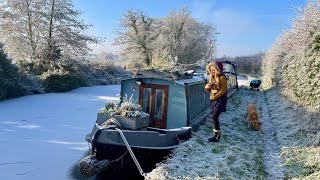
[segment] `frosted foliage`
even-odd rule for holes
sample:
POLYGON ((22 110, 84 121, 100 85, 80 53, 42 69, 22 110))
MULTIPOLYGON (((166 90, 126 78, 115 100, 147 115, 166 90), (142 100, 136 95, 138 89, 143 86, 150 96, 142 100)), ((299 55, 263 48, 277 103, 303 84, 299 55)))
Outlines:
POLYGON ((262 64, 263 74, 263 86, 280 85, 283 87, 283 93, 299 104, 315 110, 320 110, 320 51, 320 1, 308 1, 307 6, 299 11, 297 17, 293 22, 292 28, 281 35, 277 40, 271 49, 267 52, 262 64))
POLYGON ((118 32, 118 36, 115 40, 115 44, 122 45, 122 54, 125 55, 129 62, 129 67, 136 66, 143 66, 167 70, 172 70, 172 66, 167 64, 171 64, 173 59, 177 58, 179 64, 189 64, 194 63, 202 58, 210 48, 209 41, 211 38, 213 50, 215 49, 215 40, 216 31, 215 27, 210 25, 199 22, 191 16, 187 9, 184 8, 176 12, 172 11, 167 17, 161 18, 154 18, 147 16, 144 12, 131 10, 126 12, 120 23, 122 28, 118 32))
POLYGON ((8 55, 16 61, 21 60, 31 60, 38 59, 50 45, 54 44, 62 49, 62 55, 77 55, 85 53, 89 50, 87 43, 98 43, 99 39, 84 33, 92 25, 85 24, 82 20, 78 20, 82 12, 75 10, 71 0, 27 0, 21 1, 3 0, 0 4, 0 38, 3 42, 8 55))
POLYGON ((81 61, 70 59, 69 59, 62 61, 59 65, 62 70, 68 71, 75 72, 76 76, 81 78, 85 81, 88 86, 98 85, 115 84, 119 84, 123 78, 127 78, 130 77, 130 73, 126 71, 122 68, 118 66, 116 66, 113 62, 109 61, 100 62, 86 61, 81 61))
POLYGON ((210 25, 201 23, 194 19, 187 10, 184 8, 176 12, 176 11, 171 12, 168 16, 163 19, 162 32, 156 40, 156 44, 159 45, 155 48, 156 60, 164 58, 167 62, 171 62, 172 58, 178 58, 178 62, 184 64, 189 64, 194 63, 202 58, 206 53, 210 47, 209 40, 213 40, 212 41, 213 52, 215 48, 215 37, 216 31, 215 27, 210 25))
POLYGON ((115 40, 115 44, 121 45, 122 49, 122 54, 127 57, 129 61, 134 62, 138 62, 146 64, 148 67, 152 62, 152 49, 155 47, 154 42, 160 32, 160 21, 145 14, 144 12, 136 10, 128 10, 124 15, 120 22, 121 29, 117 31, 118 36, 115 40))
MULTIPOLYGON (((38 4, 33 4, 36 6, 32 6, 32 0, 27 0, 22 2, 20 1, 13 1, 5 0, 0 3, 0 15, 1 19, 0 24, 0 37, 1 41, 5 44, 5 48, 9 56, 15 59, 17 58, 24 59, 31 58, 31 52, 37 50, 36 43, 40 43, 39 38, 40 34, 33 34, 28 25, 30 22, 28 11, 33 14, 40 10, 38 4), (31 39, 30 34, 32 37, 31 39)), ((35 17, 31 19, 35 23, 39 23, 40 19, 39 17, 35 17)))
POLYGON ((115 102, 109 101, 105 103, 105 107, 101 108, 99 111, 100 114, 110 114, 111 116, 115 115, 119 115, 127 117, 137 117, 146 116, 146 113, 143 112, 142 109, 141 105, 135 103, 135 102, 132 94, 128 99, 128 96, 126 94, 123 98, 123 102, 118 106, 115 102))
POLYGON ((263 135, 260 131, 255 131, 248 129, 245 117, 246 108, 247 104, 255 99, 255 93, 244 90, 239 90, 232 98, 228 100, 227 108, 227 112, 221 114, 220 118, 222 134, 221 141, 218 143, 213 144, 206 141, 212 134, 212 122, 211 117, 207 117, 205 124, 201 126, 197 131, 192 133, 192 138, 189 140, 181 143, 173 152, 170 158, 169 158, 164 162, 157 164, 157 167, 147 175, 146 179, 152 180, 165 179, 217 179, 263 179, 263 135))

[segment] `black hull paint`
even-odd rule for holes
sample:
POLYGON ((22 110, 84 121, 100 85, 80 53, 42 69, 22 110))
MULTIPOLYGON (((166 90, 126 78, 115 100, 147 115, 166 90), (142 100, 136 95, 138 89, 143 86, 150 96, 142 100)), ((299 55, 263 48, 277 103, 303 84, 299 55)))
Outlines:
MULTIPOLYGON (((115 160, 108 169, 98 174, 98 179, 144 179, 140 174, 137 167, 134 162, 127 149, 125 146, 113 146, 102 144, 95 144, 96 152, 96 156, 98 160, 107 159, 111 161, 115 160), (122 155, 123 157, 119 159, 122 155)), ((156 166, 156 164, 166 159, 171 152, 172 149, 163 149, 165 150, 153 149, 131 148, 144 172, 147 173, 151 172, 156 166)))

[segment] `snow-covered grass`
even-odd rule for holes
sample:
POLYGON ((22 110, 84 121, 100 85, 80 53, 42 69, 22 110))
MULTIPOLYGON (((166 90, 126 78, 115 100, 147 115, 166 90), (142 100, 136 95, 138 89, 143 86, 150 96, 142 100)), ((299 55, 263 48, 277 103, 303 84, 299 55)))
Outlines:
POLYGON ((320 118, 320 112, 315 112, 305 109, 282 96, 279 89, 270 89, 265 93, 269 106, 270 118, 275 125, 274 134, 280 143, 281 147, 281 156, 286 167, 285 179, 320 179, 320 118))
POLYGON ((320 179, 320 147, 286 147, 281 150, 281 155, 284 160, 284 164, 287 168, 285 179, 309 179, 311 180, 320 179))
POLYGON ((165 162, 159 163, 155 169, 147 175, 147 179, 320 179, 320 130, 320 112, 315 112, 298 106, 282 95, 280 90, 274 89, 270 89, 266 91, 254 92, 250 91, 244 87, 237 92, 228 102, 228 108, 227 112, 222 114, 220 118, 222 133, 222 137, 221 142, 213 144, 207 142, 207 138, 211 137, 212 123, 209 117, 207 119, 206 124, 202 125, 198 131, 193 133, 192 138, 188 141, 182 143, 165 162), (262 129, 260 132, 249 130, 245 121, 245 113, 246 105, 254 100, 257 100, 257 108, 262 125, 262 129))
MULTIPOLYGON (((222 134, 221 141, 218 143, 208 143, 207 140, 212 134, 212 122, 211 117, 208 117, 205 124, 200 127, 198 131, 193 133, 192 137, 189 141, 183 142, 181 144, 178 148, 174 150, 170 158, 168 158, 165 162, 158 164, 156 168, 148 174, 146 179, 264 179, 265 175, 264 154, 263 131, 255 131, 248 128, 245 116, 247 104, 254 101, 259 96, 263 96, 263 94, 258 92, 252 92, 245 89, 241 89, 232 96, 228 101, 228 109, 226 113, 221 114, 220 118, 222 134)), ((262 110, 260 107, 258 111, 262 110)))

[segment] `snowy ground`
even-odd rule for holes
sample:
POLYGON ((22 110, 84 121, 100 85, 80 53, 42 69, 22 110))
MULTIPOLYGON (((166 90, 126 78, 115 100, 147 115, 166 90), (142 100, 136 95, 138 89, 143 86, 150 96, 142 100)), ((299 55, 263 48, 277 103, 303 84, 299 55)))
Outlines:
POLYGON ((249 83, 247 78, 239 76, 237 76, 238 87, 239 86, 249 86, 249 83))
POLYGON ((0 147, 1 151, 0 156, 0 179, 7 180, 55 180, 74 179, 70 174, 70 170, 77 161, 80 160, 88 148, 88 146, 84 139, 86 134, 90 131, 96 119, 96 115, 99 109, 102 108, 106 100, 118 100, 117 95, 120 91, 120 85, 112 85, 108 86, 101 86, 81 88, 67 93, 52 93, 40 95, 34 95, 12 99, 0 102, 0 147))
POLYGON ((268 120, 269 117, 265 100, 264 95, 261 91, 259 92, 249 91, 248 88, 242 88, 232 96, 228 101, 228 110, 220 116, 221 127, 222 133, 221 142, 217 143, 208 143, 207 140, 212 134, 212 122, 211 117, 208 117, 206 122, 198 131, 194 133, 191 140, 182 143, 180 147, 175 150, 172 155, 166 162, 158 164, 158 167, 148 174, 147 179, 283 179, 283 172, 277 144, 270 136, 272 136, 270 126, 272 126, 268 120), (245 115, 247 104, 257 100, 257 109, 260 115, 260 119, 263 123, 261 131, 255 131, 248 128, 245 115))

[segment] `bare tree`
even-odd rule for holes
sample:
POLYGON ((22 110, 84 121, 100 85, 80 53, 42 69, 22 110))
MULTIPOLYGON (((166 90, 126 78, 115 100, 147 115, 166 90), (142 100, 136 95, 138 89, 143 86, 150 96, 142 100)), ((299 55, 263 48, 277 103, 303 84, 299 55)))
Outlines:
POLYGON ((40 40, 39 34, 40 33, 36 32, 35 25, 39 23, 39 16, 36 15, 40 5, 36 3, 31 0, 15 1, 4 0, 0 2, 0 38, 4 43, 7 51, 9 55, 15 59, 29 59, 34 60, 37 55, 37 51, 38 43, 40 40))
POLYGON ((92 25, 83 23, 83 20, 79 20, 79 16, 82 15, 80 11, 75 10, 71 0, 49 0, 44 6, 44 23, 47 34, 45 34, 46 43, 49 50, 53 51, 51 48, 55 45, 63 50, 63 54, 68 55, 77 55, 86 53, 90 48, 86 45, 89 43, 99 43, 100 39, 96 38, 96 37, 84 34, 84 31, 92 27, 92 25))
POLYGON ((85 24, 81 19, 79 21, 80 11, 75 10, 71 0, 47 0, 43 1, 35 0, 25 0, 21 1, 13 0, 2 0, 0 3, 0 15, 1 19, 0 24, 0 39, 4 42, 7 52, 13 59, 22 60, 30 60, 47 58, 50 61, 60 53, 61 55, 76 56, 84 54, 89 50, 88 43, 98 43, 101 41, 96 37, 84 34, 84 32, 93 25, 85 24))
POLYGON ((130 10, 125 13, 124 17, 121 21, 121 29, 118 33, 119 36, 115 39, 116 44, 123 46, 123 54, 135 62, 140 59, 148 66, 152 65, 158 68, 158 65, 162 65, 166 66, 174 61, 187 64, 193 63, 202 58, 208 51, 210 47, 208 42, 211 38, 213 41, 213 45, 215 48, 215 40, 216 30, 214 26, 198 22, 196 19, 192 18, 186 8, 184 8, 177 12, 173 12, 167 17, 160 19, 148 18, 143 12, 130 10))
MULTIPOLYGON (((215 27, 209 24, 202 23, 192 17, 186 8, 182 8, 181 10, 171 12, 168 16, 163 19, 163 26, 162 31, 156 43, 157 45, 155 51, 156 59, 161 62, 164 62, 164 64, 176 64, 175 66, 183 64, 201 64, 200 61, 205 62, 210 56, 209 51, 215 51, 215 44, 216 40, 215 37, 217 33, 215 27)), ((172 67, 175 69, 177 68, 183 71, 183 66, 181 67, 172 67)))
POLYGON ((140 59, 148 66, 152 63, 153 52, 154 44, 155 39, 158 37, 161 31, 161 23, 154 18, 147 16, 144 12, 137 10, 128 10, 124 15, 121 21, 120 25, 122 29, 118 31, 118 36, 115 40, 115 44, 122 46, 123 54, 129 59, 136 61, 140 59))

